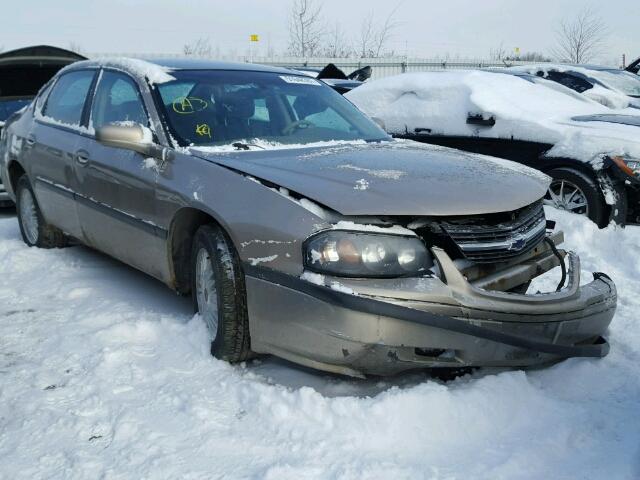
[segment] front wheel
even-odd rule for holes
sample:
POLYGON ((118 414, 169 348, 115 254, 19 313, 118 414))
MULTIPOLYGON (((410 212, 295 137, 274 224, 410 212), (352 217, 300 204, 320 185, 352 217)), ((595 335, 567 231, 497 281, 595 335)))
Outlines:
POLYGON ((67 238, 61 230, 45 222, 39 207, 28 178, 25 174, 18 179, 16 191, 16 203, 18 220, 21 233, 24 242, 30 247, 49 248, 61 248, 67 245, 67 238))
POLYGON ((603 229, 608 223, 608 206, 602 193, 595 180, 582 172, 571 168, 557 168, 546 173, 553 178, 545 197, 544 203, 555 208, 577 214, 586 216, 603 229))
POLYGON ((246 302, 246 293, 244 277, 237 254, 226 234, 218 227, 211 225, 204 225, 198 229, 194 237, 191 257, 192 295, 195 308, 206 324, 211 341, 211 354, 216 357, 234 363, 248 360, 250 353, 250 341, 248 316, 246 302))

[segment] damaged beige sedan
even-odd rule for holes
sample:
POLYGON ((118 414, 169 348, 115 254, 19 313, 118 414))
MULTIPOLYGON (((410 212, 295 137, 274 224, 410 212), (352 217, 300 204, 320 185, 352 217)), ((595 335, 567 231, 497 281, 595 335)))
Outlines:
POLYGON ((595 273, 592 282, 581 285, 578 257, 559 248, 563 238, 545 218, 542 202, 550 178, 512 162, 392 139, 341 96, 317 80, 279 68, 191 61, 149 63, 125 59, 77 63, 60 72, 30 107, 8 121, 2 139, 2 179, 17 206, 23 240, 32 247, 63 247, 71 237, 152 275, 183 295, 190 295, 211 336, 211 351, 216 357, 239 363, 254 354, 273 354, 307 366, 348 375, 385 374, 420 368, 539 365, 571 357, 602 357, 610 350, 604 336, 616 309, 616 286, 605 274, 595 273), (528 293, 531 280, 554 268, 562 275, 556 292, 528 293))

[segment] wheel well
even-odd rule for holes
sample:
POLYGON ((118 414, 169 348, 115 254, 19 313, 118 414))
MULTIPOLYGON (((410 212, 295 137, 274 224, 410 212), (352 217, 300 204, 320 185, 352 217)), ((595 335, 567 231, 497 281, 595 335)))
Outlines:
POLYGON ((541 170, 545 173, 547 173, 554 169, 559 168, 570 168, 581 172, 587 175, 595 181, 597 180, 596 173, 590 164, 576 160, 560 158, 549 159, 542 167, 541 170))
POLYGON ((214 224, 221 228, 221 225, 210 215, 200 210, 192 208, 183 208, 177 212, 171 224, 168 238, 169 252, 174 281, 174 287, 178 293, 186 295, 191 292, 191 248, 193 239, 196 232, 200 226, 208 224, 214 224))
POLYGON ((18 179, 26 173, 24 169, 18 162, 14 160, 10 163, 8 167, 9 179, 11 186, 11 188, 15 195, 18 179))

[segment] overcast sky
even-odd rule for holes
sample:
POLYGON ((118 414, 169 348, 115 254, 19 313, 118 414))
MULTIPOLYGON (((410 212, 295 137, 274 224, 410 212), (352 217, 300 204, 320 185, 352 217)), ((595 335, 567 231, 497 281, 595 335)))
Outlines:
MULTIPOLYGON (((147 54, 180 53, 184 44, 201 37, 208 37, 215 52, 218 47, 221 54, 244 55, 247 51, 249 34, 260 34, 256 53, 266 53, 269 47, 278 53, 285 50, 287 42, 287 16, 290 9, 290 0, 53 0, 2 0, 3 11, 0 32, 0 44, 5 50, 35 44, 50 44, 67 47, 73 42, 89 53, 130 53, 147 54)), ((624 53, 633 58, 640 56, 640 0, 616 0, 593 2, 577 0, 391 0, 323 0, 323 19, 331 26, 338 22, 346 32, 356 38, 364 15, 372 11, 380 22, 397 4, 401 4, 395 17, 399 25, 395 30, 389 46, 401 55, 415 56, 488 57, 490 50, 502 44, 510 53, 517 47, 523 52, 537 51, 548 53, 554 45, 554 33, 560 21, 591 4, 611 29, 604 60, 615 61, 624 53)))

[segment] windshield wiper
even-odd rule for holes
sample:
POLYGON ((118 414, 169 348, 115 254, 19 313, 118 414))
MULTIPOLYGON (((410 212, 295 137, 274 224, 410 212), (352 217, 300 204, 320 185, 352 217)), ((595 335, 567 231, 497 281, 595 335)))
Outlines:
POLYGON ((254 147, 259 148, 264 150, 266 148, 259 145, 252 143, 235 142, 231 145, 234 147, 238 150, 250 150, 250 147, 254 147))

